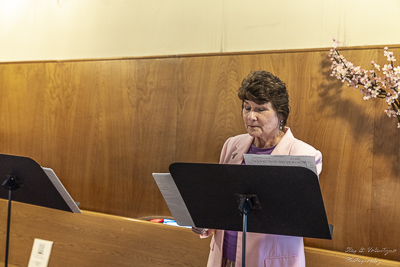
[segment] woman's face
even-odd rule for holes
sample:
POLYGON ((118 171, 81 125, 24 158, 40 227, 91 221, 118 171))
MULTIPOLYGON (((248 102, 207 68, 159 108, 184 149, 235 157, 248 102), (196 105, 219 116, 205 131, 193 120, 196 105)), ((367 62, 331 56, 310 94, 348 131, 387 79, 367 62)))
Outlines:
POLYGON ((277 112, 275 111, 270 102, 263 104, 259 105, 252 101, 246 100, 243 103, 243 108, 242 113, 245 126, 248 132, 251 136, 255 138, 259 138, 265 141, 272 140, 275 138, 280 131, 279 126, 279 117, 277 112))

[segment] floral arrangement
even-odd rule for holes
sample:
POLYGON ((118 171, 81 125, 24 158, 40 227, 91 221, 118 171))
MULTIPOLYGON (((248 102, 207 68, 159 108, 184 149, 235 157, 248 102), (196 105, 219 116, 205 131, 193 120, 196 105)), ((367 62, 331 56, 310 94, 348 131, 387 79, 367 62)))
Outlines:
POLYGON ((374 69, 368 70, 363 69, 359 66, 355 66, 336 50, 339 44, 337 40, 333 39, 333 47, 330 51, 329 56, 332 62, 331 69, 332 71, 331 76, 347 83, 348 87, 352 87, 355 89, 359 89, 361 94, 364 94, 363 99, 368 100, 372 98, 381 98, 386 100, 388 107, 384 112, 390 117, 397 118, 398 121, 397 128, 400 128, 400 105, 399 101, 400 81, 400 66, 394 67, 393 62, 396 61, 393 52, 389 52, 387 47, 384 48, 384 55, 390 63, 383 66, 382 71, 380 66, 373 61, 370 62, 374 69), (384 77, 377 76, 377 72, 382 72, 384 77))

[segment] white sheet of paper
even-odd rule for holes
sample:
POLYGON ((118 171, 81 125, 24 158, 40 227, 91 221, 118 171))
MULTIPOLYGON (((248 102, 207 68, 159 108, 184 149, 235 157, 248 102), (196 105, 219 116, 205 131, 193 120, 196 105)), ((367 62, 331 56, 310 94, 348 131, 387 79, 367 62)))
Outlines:
POLYGON ((51 168, 42 167, 42 168, 51 181, 72 211, 72 212, 77 213, 81 213, 80 209, 79 208, 61 182, 55 173, 51 168))
POLYGON ((246 165, 254 165, 277 166, 292 166, 303 167, 307 168, 311 170, 318 175, 316 168, 315 158, 311 156, 303 156, 281 155, 271 155, 249 154, 244 154, 244 158, 246 165))
POLYGON ((188 210, 174 181, 170 173, 152 173, 153 176, 171 212, 173 216, 175 221, 181 226, 195 226, 193 221, 188 210))

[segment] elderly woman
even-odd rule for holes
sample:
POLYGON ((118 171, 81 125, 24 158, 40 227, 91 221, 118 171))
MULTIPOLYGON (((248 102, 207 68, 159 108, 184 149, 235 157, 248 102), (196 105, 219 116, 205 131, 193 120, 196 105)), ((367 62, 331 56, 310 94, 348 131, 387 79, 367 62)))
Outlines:
MULTIPOLYGON (((289 113, 289 98, 286 86, 279 78, 266 71, 253 71, 243 80, 237 94, 242 101, 242 113, 244 124, 248 133, 229 138, 224 144, 220 158, 220 164, 245 164, 243 154, 300 155, 314 156, 316 161, 318 176, 322 168, 322 154, 311 146, 295 138, 290 129, 286 125, 289 113)), ((303 238, 268 234, 248 233, 246 240, 247 265, 253 267, 259 266, 280 267, 305 266, 305 260, 303 238)), ((207 267, 242 266, 242 232, 215 230, 211 242, 211 248, 207 267)), ((213 230, 194 228, 194 233, 199 233, 202 238, 209 237, 213 230)))

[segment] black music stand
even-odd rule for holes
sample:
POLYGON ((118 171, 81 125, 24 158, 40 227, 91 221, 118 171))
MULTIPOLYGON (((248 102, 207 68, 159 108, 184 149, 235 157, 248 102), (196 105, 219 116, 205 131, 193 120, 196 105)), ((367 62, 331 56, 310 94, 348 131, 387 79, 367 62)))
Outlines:
MULTIPOLYGON (((239 231, 243 231, 243 267, 246 262, 246 232, 250 232, 324 239, 332 239, 332 228, 328 224, 317 174, 305 167, 238 165, 194 163, 172 163, 169 169, 175 184, 181 196, 193 223, 193 227, 239 231), (246 216, 251 212, 250 216, 246 216)), ((167 201, 169 208, 175 209, 167 201)))
POLYGON ((79 208, 69 195, 53 171, 47 168, 43 168, 35 161, 31 158, 4 154, 0 154, 0 181, 3 185, 0 188, 0 198, 8 199, 7 233, 6 240, 6 245, 5 266, 8 266, 8 259, 11 218, 11 204, 13 200, 24 203, 71 212, 80 213, 79 208))

